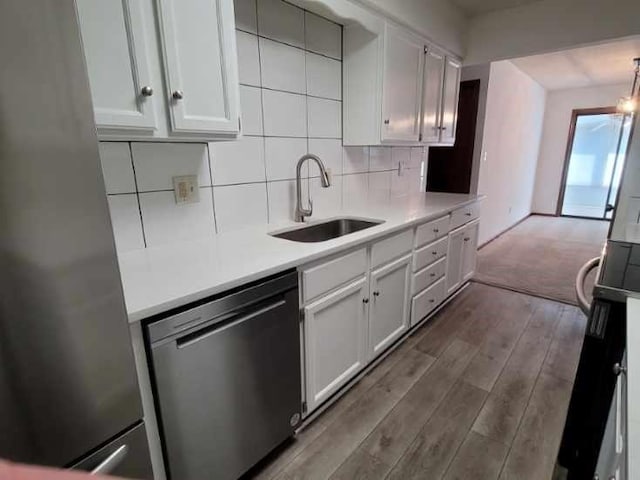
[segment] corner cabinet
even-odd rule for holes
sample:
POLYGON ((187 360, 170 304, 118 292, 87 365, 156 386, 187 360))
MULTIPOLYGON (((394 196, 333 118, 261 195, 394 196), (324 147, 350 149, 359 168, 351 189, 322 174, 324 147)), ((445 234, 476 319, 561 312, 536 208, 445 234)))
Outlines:
POLYGON ((88 70, 96 122, 100 139, 168 139, 199 140, 236 137, 240 132, 239 95, 233 0, 76 0, 78 16, 88 70))
POLYGON ((357 24, 344 26, 343 82, 344 86, 343 113, 343 141, 345 145, 393 145, 454 144, 460 77, 460 63, 413 34, 387 22, 380 33, 374 33, 357 24))

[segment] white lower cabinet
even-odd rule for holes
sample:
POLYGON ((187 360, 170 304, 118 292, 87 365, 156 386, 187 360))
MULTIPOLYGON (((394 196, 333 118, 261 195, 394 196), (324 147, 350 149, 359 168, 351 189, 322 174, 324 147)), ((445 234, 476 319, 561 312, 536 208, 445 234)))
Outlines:
POLYGON ((327 295, 310 304, 304 308, 304 339, 307 411, 311 411, 330 396, 362 369, 366 363, 367 353, 368 280, 364 277, 338 290, 327 295))
POLYGON ((369 353, 372 358, 380 353, 401 336, 409 328, 408 307, 408 294, 410 290, 411 274, 411 254, 395 261, 372 272, 370 279, 370 290, 369 337, 369 353))
POLYGON ((447 273, 446 274, 446 286, 447 294, 451 294, 465 282, 471 279, 475 272, 476 267, 478 235, 479 221, 476 220, 451 232, 449 236, 447 273))

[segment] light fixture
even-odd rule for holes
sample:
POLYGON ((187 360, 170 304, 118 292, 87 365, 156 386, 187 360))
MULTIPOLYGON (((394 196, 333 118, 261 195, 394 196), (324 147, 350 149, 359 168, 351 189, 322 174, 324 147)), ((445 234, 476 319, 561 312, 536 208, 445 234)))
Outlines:
POLYGON ((635 73, 630 96, 620 98, 617 105, 618 112, 627 115, 635 113, 638 109, 640 101, 640 87, 639 83, 640 71, 640 57, 633 59, 635 69, 635 73))

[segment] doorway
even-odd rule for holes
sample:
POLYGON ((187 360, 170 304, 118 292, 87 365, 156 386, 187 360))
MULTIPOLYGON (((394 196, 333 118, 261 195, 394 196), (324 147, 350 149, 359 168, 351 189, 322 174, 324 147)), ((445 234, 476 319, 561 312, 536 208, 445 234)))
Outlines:
POLYGON ((599 219, 611 219, 614 210, 628 143, 631 123, 630 117, 618 113, 615 107, 573 110, 572 115, 558 206, 557 214, 563 216, 599 219))

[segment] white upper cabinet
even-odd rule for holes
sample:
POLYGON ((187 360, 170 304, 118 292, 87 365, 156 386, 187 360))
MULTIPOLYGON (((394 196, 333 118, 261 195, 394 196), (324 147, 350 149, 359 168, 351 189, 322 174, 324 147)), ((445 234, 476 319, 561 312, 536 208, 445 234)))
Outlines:
POLYGON ((455 131, 457 119, 457 115, 461 66, 459 63, 447 57, 444 72, 444 82, 442 110, 441 135, 440 143, 448 143, 453 144, 455 141, 455 131))
POLYGON ((374 33, 357 24, 345 25, 343 36, 343 144, 348 145, 399 145, 434 143, 453 144, 455 137, 455 129, 460 71, 460 64, 435 48, 422 39, 403 29, 392 25, 387 22, 379 33, 374 33))
POLYGON ((234 138, 240 132, 239 113, 239 96, 233 0, 76 0, 80 26, 88 68, 96 121, 100 138, 111 139, 166 139, 201 140, 221 138, 234 138))
POLYGON ((444 55, 429 47, 425 53, 424 76, 424 82, 422 100, 423 101, 421 118, 422 122, 422 132, 421 141, 425 143, 436 143, 440 141, 440 132, 441 120, 445 58, 444 55))
POLYGON ((152 95, 162 94, 162 85, 160 81, 154 82, 151 78, 149 66, 149 52, 146 37, 148 24, 153 25, 153 19, 145 19, 140 0, 77 0, 77 8, 90 83, 96 122, 99 127, 153 130, 157 128, 156 117, 152 95))
POLYGON ((239 131, 239 101, 234 17, 232 0, 158 0, 161 32, 167 80, 169 109, 173 131, 192 133, 235 133, 239 131))
POLYGON ((384 43, 383 99, 381 139, 383 142, 392 141, 418 141, 419 133, 420 98, 422 82, 422 74, 424 55, 424 46, 423 42, 403 30, 386 24, 384 43))

